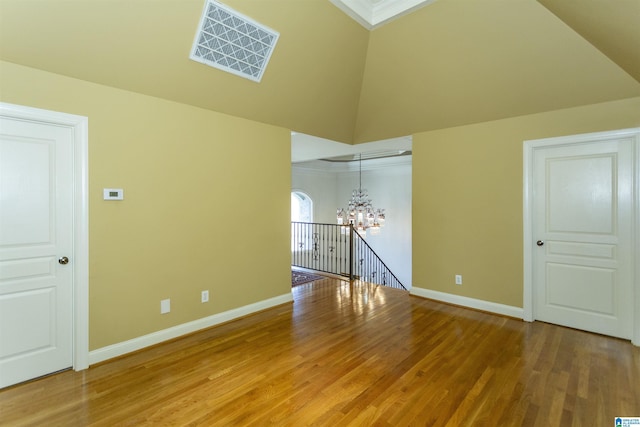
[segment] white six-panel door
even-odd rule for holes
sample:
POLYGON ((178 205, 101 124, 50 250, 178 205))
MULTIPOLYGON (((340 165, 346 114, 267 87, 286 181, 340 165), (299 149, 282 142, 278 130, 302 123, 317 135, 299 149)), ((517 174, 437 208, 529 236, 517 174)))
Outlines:
POLYGON ((74 189, 73 166, 73 128, 12 118, 0 117, 0 388, 72 366, 73 358, 73 195, 74 189))
POLYGON ((589 135, 533 143, 530 147, 529 183, 525 195, 525 211, 529 207, 529 229, 525 233, 525 263, 530 262, 529 268, 531 281, 529 290, 525 289, 525 319, 530 309, 531 320, 539 320, 627 339, 632 338, 634 331, 635 216, 635 135, 613 133, 609 135, 589 135), (533 299, 527 303, 528 291, 533 299))

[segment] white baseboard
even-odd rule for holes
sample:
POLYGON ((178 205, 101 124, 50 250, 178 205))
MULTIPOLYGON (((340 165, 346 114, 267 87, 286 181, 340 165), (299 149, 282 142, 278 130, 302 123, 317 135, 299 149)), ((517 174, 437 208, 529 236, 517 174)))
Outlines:
POLYGON ((523 319, 524 313, 523 308, 516 307, 467 297, 416 287, 412 287, 410 293, 414 295, 447 303, 507 316, 516 318, 523 319))
POLYGON ((89 352, 89 365, 97 363, 154 345, 190 333, 219 324, 285 303, 293 301, 293 297, 292 292, 241 307, 200 319, 182 324, 166 329, 132 339, 95 350, 89 352))

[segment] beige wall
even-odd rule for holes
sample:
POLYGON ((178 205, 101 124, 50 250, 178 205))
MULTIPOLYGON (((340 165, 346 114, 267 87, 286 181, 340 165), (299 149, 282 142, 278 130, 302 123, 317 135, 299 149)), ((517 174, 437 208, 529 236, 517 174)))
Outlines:
POLYGON ((258 123, 189 106, 81 81, 0 61, 0 101, 85 116, 89 117, 90 279, 90 346, 91 350, 290 292, 289 246, 290 132, 286 129, 258 123), (125 200, 121 202, 102 201, 103 187, 125 188, 125 200), (171 298, 172 313, 160 316, 160 299, 171 298), (211 302, 200 304, 200 290, 209 289, 211 302))
MULTIPOLYGON (((89 116, 90 208, 90 350, 290 292, 289 259, 290 137, 288 130, 28 68, 0 61, 0 101, 89 116), (103 187, 125 188, 124 202, 103 202, 103 187), (159 315, 159 300, 172 298, 172 313, 159 315), (211 291, 211 303, 200 304, 199 295, 204 288, 211 291)), ((413 138, 413 286, 522 307, 522 141, 531 139, 640 126, 640 97, 625 100, 415 134, 413 138), (453 285, 453 274, 464 275, 464 286, 453 285)))
POLYGON ((519 307, 523 305, 523 141, 527 140, 640 126, 640 98, 629 99, 599 104, 415 134, 413 138, 413 286, 519 307), (464 283, 461 287, 454 284, 454 274, 463 274, 464 283))
MULTIPOLYGON (((488 121, 640 96, 640 84, 606 56, 535 0, 502 1, 446 0, 433 3, 371 32, 362 84, 354 142, 359 143, 488 121)), ((623 45, 634 46, 632 37, 626 37, 623 45)))

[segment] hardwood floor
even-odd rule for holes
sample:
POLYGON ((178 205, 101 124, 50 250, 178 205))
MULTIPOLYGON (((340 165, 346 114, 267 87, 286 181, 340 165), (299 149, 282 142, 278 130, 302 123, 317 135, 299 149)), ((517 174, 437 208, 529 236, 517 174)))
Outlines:
POLYGON ((293 288, 294 304, 287 304, 77 372, 68 371, 0 391, 0 425, 21 426, 211 425, 216 426, 275 425, 294 426, 614 426, 615 416, 640 416, 640 349, 625 341, 537 322, 530 323, 430 301, 397 290, 329 279, 293 288))

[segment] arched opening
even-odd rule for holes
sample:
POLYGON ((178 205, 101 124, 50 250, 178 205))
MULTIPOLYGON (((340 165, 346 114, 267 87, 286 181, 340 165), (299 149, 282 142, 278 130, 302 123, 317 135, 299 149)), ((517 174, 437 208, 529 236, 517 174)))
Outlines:
POLYGON ((291 251, 302 250, 305 246, 305 239, 301 240, 301 236, 299 234, 300 227, 293 224, 293 222, 313 222, 313 203, 311 198, 306 193, 299 191, 291 191, 291 222, 292 220, 291 229, 291 251))
POLYGON ((311 198, 306 194, 302 192, 298 191, 293 191, 291 194, 291 221, 302 222, 313 222, 313 203, 311 198))

